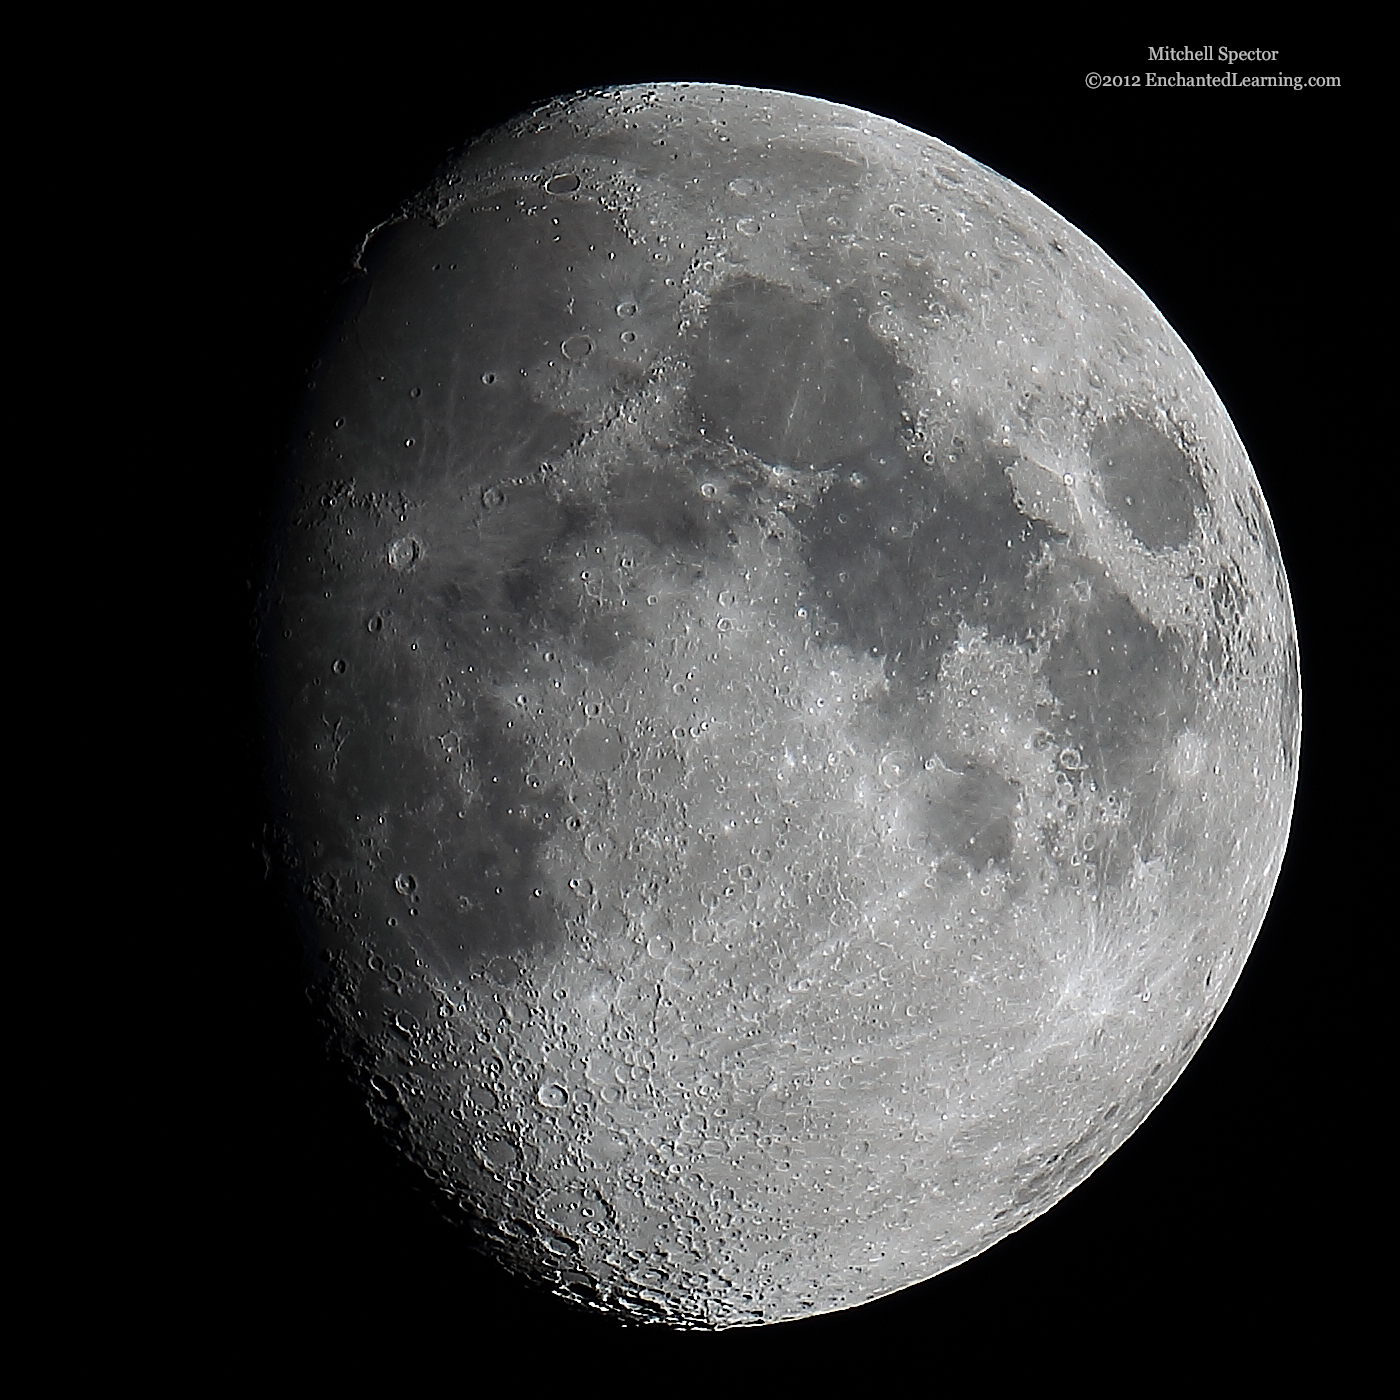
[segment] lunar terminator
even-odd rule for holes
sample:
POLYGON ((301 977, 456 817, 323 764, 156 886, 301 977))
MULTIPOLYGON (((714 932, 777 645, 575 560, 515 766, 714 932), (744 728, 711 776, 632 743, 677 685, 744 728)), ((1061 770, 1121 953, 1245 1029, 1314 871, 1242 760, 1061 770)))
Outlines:
POLYGON ((1296 778, 1299 685, 1287 583, 1257 480, 1222 405, 1178 336, 1103 251, 1029 195, 938 141, 866 113, 788 94, 680 83, 588 94, 549 105, 474 143, 365 247, 309 399, 266 582, 264 642, 279 743, 273 803, 330 1011, 384 1126, 512 1267, 577 1301, 641 1319, 708 1328, 777 1321, 854 1305, 957 1265, 1055 1203, 1130 1134, 1171 1085, 1224 1003, 1260 925, 1283 853, 1296 778))

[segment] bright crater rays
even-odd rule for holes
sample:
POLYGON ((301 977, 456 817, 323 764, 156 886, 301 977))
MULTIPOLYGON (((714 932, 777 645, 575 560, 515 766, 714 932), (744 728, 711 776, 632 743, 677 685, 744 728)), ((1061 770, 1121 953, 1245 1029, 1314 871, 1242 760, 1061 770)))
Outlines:
POLYGON ((1200 367, 1140 291, 1084 236, 1025 193, 937 141, 861 112, 784 94, 695 84, 585 94, 544 108, 476 142, 364 249, 308 399, 263 593, 279 860, 304 919, 330 1024, 385 1131, 470 1218, 505 1265, 585 1305, 684 1328, 752 1325, 855 1305, 958 1264, 1054 1204, 1122 1142, 1167 1091, 1224 1004, 1262 921, 1284 849, 1296 775, 1300 696, 1291 611, 1277 545, 1245 451, 1200 367))

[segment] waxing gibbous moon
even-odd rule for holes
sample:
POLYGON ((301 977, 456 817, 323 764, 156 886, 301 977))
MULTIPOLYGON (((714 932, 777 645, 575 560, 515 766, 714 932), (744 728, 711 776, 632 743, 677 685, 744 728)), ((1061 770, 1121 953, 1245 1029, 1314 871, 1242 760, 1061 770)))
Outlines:
POLYGON ((566 1297, 625 1317, 697 1329, 775 1322, 857 1305, 956 1266, 1049 1208, 1114 1152, 1163 1097, 1221 1011, 1261 925, 1283 856, 1295 788, 1301 698, 1289 591, 1268 513, 1242 443, 1197 362, 1145 296, 1090 240, 1025 191, 931 137, 855 109, 784 93, 697 83, 592 92, 545 105, 468 146, 361 249, 308 394, 274 529, 260 615, 274 752, 271 795, 277 852, 307 931, 326 1014, 378 1120, 507 1267, 566 1297))

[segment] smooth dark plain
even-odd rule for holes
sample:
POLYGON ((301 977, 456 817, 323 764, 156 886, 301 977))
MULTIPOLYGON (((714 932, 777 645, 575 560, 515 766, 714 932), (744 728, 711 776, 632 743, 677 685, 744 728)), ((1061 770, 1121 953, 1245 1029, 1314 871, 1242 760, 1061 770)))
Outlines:
POLYGON ((1138 288, 1079 232, 1029 195, 932 138, 847 107, 755 89, 658 84, 551 103, 478 141, 365 250, 308 402, 265 587, 264 661, 278 716, 276 805, 284 869, 327 973, 321 991, 382 1126, 512 1267, 580 1304, 685 1329, 752 1325, 851 1307, 956 1266, 1052 1206, 1121 1144, 1169 1089, 1226 1001, 1265 914, 1286 842, 1297 770, 1299 680, 1290 600, 1268 514, 1240 440, 1199 365, 1138 288))

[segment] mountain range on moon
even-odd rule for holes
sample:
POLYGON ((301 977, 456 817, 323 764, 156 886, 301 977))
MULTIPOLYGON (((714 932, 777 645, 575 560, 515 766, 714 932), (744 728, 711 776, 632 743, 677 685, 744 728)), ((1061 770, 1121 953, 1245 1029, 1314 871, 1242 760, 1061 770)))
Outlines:
POLYGON ((1288 591, 1267 511, 1240 441, 1198 365, 1144 296, 1090 241, 1028 195, 939 142, 851 108, 752 89, 664 85, 591 94, 547 106, 471 146, 403 216, 370 238, 311 392, 264 598, 266 667, 277 720, 279 856, 323 956, 324 994, 375 1109, 407 1155, 478 1222, 505 1263, 585 1304, 682 1327, 729 1327, 849 1307, 958 1264, 1051 1205, 1116 1148, 1162 1097, 1224 1004, 1262 919, 1284 849, 1297 765, 1298 674, 1288 591))

